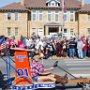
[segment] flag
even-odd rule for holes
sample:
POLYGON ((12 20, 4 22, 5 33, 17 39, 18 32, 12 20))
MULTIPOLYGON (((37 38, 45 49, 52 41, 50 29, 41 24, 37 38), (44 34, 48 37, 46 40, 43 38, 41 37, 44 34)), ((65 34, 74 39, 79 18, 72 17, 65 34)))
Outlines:
POLYGON ((4 43, 5 39, 5 37, 2 37, 0 40, 0 44, 4 43))
POLYGON ((0 40, 0 50, 4 50, 2 49, 6 48, 5 37, 2 37, 0 40))
POLYGON ((6 44, 4 43, 0 45, 0 50, 4 50, 2 49, 6 48, 6 44))

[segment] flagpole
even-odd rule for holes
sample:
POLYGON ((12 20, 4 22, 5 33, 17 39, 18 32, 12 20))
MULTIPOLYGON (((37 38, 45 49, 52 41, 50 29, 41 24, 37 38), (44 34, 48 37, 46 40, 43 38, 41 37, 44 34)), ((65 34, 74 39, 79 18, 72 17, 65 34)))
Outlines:
POLYGON ((65 0, 62 0, 62 37, 63 39, 64 29, 64 4, 65 0))

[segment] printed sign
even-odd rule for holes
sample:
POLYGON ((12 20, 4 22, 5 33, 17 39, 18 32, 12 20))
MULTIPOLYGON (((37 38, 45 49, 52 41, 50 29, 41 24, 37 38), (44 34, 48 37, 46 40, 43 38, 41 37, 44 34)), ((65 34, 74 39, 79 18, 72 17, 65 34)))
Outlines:
POLYGON ((32 84, 28 86, 23 87, 25 86, 21 87, 23 86, 15 86, 14 85, 13 90, 23 90, 21 89, 28 90, 33 90, 37 89, 48 88, 49 89, 50 88, 54 88, 56 86, 54 82, 50 82, 46 83, 42 83, 36 84, 32 84))
POLYGON ((32 83, 32 77, 31 73, 30 64, 27 51, 21 50, 16 50, 15 53, 15 57, 16 69, 17 73, 16 71, 15 77, 16 85, 28 85, 32 83))

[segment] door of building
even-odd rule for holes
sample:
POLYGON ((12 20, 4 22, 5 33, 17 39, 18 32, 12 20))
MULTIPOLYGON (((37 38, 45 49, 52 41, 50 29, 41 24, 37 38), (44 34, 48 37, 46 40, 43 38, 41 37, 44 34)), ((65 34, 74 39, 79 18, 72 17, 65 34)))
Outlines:
POLYGON ((49 35, 51 35, 55 34, 59 32, 59 28, 57 26, 56 28, 52 27, 54 28, 49 28, 49 35))

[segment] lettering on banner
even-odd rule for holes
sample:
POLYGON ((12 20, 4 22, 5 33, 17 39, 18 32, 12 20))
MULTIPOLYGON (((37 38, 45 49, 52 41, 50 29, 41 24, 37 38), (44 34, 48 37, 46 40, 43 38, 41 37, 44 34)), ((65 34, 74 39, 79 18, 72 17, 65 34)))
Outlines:
POLYGON ((18 77, 23 78, 29 78, 28 68, 27 70, 27 68, 23 69, 19 68, 17 69, 18 73, 18 77))
POLYGON ((17 55, 16 57, 19 61, 20 62, 24 62, 24 60, 26 57, 26 55, 17 55))

